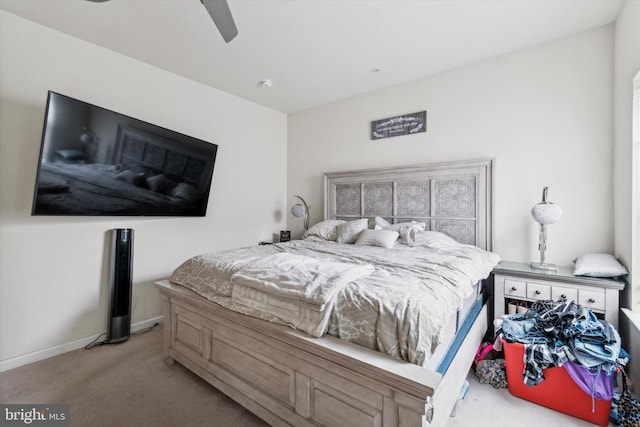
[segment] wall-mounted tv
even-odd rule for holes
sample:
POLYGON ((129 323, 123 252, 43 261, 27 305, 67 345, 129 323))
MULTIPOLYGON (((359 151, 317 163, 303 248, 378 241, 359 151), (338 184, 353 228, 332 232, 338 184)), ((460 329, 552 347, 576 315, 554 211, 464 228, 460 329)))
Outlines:
POLYGON ((117 216, 205 216, 208 202, 217 150, 217 145, 170 130, 54 92, 49 91, 47 100, 32 211, 32 215, 117 216))

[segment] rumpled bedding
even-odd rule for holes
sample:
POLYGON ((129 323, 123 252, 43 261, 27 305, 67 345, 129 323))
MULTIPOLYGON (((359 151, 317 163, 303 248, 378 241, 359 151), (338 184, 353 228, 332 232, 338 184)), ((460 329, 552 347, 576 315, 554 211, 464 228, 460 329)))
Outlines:
POLYGON ((284 252, 244 263, 231 278, 233 284, 232 301, 264 313, 270 314, 291 325, 315 337, 321 336, 327 331, 330 315, 337 299, 337 295, 348 283, 372 273, 374 269, 371 264, 355 264, 331 261, 320 261, 310 257, 284 252))
POLYGON ((311 257, 283 252, 243 264, 231 278, 235 289, 244 286, 280 298, 308 305, 310 309, 321 311, 334 299, 336 295, 348 283, 372 273, 374 269, 371 264, 355 264, 331 261, 319 261, 311 257))
POLYGON ((316 337, 326 333, 421 366, 426 362, 442 340, 447 322, 462 305, 463 299, 470 295, 476 282, 487 277, 500 260, 498 255, 473 246, 460 244, 437 248, 415 247, 399 244, 389 249, 380 247, 338 243, 314 239, 306 239, 283 243, 228 250, 196 256, 186 261, 176 269, 170 279, 172 283, 184 286, 204 297, 232 310, 300 329, 316 337), (312 258, 320 263, 330 262, 373 267, 373 273, 361 275, 339 286, 329 305, 330 309, 322 311, 312 310, 287 298, 275 298, 267 292, 256 292, 255 287, 240 285, 232 278, 262 259, 283 253, 312 258))

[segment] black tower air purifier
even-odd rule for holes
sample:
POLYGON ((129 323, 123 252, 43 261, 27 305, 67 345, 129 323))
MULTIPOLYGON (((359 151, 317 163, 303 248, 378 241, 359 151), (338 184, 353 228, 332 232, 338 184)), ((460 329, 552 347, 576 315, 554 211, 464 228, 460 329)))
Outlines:
POLYGON ((111 249, 110 302, 108 328, 107 343, 119 343, 127 340, 130 336, 131 316, 132 284, 133 246, 133 241, 134 229, 123 228, 125 229, 113 229, 111 233, 111 249))

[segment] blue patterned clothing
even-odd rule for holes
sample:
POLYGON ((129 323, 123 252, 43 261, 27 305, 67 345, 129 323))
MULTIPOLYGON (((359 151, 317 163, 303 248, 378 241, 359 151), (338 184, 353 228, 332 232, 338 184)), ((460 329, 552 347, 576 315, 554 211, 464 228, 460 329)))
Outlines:
POLYGON ((533 386, 544 380, 543 368, 561 366, 568 360, 592 369, 603 369, 608 375, 614 371, 620 352, 621 339, 617 331, 607 321, 598 319, 589 309, 585 309, 575 302, 562 299, 558 301, 535 301, 527 313, 503 316, 502 333, 508 342, 518 342, 524 344, 525 348, 523 380, 527 385, 533 386))

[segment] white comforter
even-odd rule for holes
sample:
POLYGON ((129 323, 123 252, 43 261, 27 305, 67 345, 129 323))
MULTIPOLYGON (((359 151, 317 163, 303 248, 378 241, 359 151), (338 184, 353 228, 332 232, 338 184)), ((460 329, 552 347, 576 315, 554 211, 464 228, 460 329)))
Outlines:
POLYGON ((487 276, 500 260, 499 255, 468 245, 457 245, 437 248, 408 246, 397 244, 391 249, 323 241, 303 240, 279 244, 229 250, 195 257, 188 260, 173 273, 171 282, 188 287, 201 295, 230 309, 272 321, 283 323, 317 336, 326 332, 344 339, 422 366, 441 342, 446 324, 455 311, 461 307, 463 299, 471 294, 474 284, 487 276), (265 292, 255 292, 255 287, 236 285, 231 277, 256 261, 280 253, 294 254, 322 261, 345 263, 357 266, 372 265, 374 270, 338 287, 327 311, 311 310, 286 298, 276 298, 265 292))
POLYGON ((259 312, 272 315, 283 321, 317 338, 327 332, 330 316, 339 293, 348 283, 372 273, 375 269, 369 264, 355 264, 331 261, 320 261, 310 257, 284 252, 245 262, 231 278, 233 284, 232 301, 259 312))
POLYGON ((306 305, 312 310, 323 311, 335 298, 337 293, 343 289, 346 284, 372 273, 374 269, 371 264, 358 264, 330 261, 320 261, 311 257, 282 252, 274 255, 244 263, 231 278, 234 285, 234 291, 240 287, 247 287, 270 295, 276 298, 284 299, 306 305))

